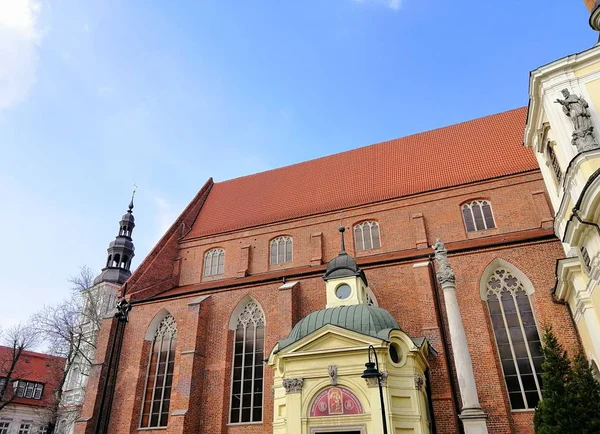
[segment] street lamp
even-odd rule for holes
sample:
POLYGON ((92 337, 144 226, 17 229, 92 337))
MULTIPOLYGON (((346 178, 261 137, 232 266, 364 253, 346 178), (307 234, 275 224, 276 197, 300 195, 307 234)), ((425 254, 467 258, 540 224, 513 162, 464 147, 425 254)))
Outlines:
POLYGON ((387 426, 384 403, 383 393, 381 383, 382 374, 379 370, 377 355, 375 349, 373 345, 369 345, 368 352, 368 361, 365 365, 366 369, 360 377, 366 379, 377 378, 378 385, 381 404, 382 419, 383 425, 383 434, 387 434, 387 426), (371 352, 374 356, 375 363, 372 361, 371 356, 371 352))

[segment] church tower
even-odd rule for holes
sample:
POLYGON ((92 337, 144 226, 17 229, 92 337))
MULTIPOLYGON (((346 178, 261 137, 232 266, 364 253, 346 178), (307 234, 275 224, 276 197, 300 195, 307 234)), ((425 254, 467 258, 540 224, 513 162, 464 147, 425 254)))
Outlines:
POLYGON ((133 213, 133 195, 127 209, 120 221, 118 234, 108 247, 106 263, 100 274, 95 278, 92 286, 82 291, 81 295, 85 306, 84 312, 80 315, 81 329, 87 338, 83 341, 90 344, 84 345, 78 350, 82 353, 74 359, 64 384, 57 421, 57 432, 64 433, 73 433, 75 421, 79 418, 85 394, 85 390, 89 376, 91 366, 89 361, 94 360, 95 350, 95 342, 98 331, 99 322, 102 318, 113 316, 119 289, 131 275, 131 263, 134 256, 134 245, 131 237, 135 224, 133 213))
POLYGON ((133 209, 134 205, 132 196, 127 212, 123 215, 119 224, 119 232, 115 239, 111 241, 107 250, 108 255, 106 264, 101 273, 94 281, 94 285, 104 282, 109 282, 121 285, 131 276, 131 263, 134 256, 134 245, 132 239, 132 233, 135 226, 135 220, 133 214, 133 209))

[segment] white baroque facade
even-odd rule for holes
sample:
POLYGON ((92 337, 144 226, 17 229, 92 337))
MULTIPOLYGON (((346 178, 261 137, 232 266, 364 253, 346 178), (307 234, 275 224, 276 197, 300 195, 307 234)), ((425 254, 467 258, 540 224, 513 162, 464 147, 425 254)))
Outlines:
POLYGON ((600 363, 600 269, 600 145, 600 44, 587 50, 568 56, 538 68, 530 73, 529 110, 524 136, 524 144, 534 149, 549 195, 554 217, 554 232, 562 242, 567 258, 557 261, 557 282, 554 296, 557 301, 568 304, 581 337, 584 349, 589 359, 596 368, 600 363))

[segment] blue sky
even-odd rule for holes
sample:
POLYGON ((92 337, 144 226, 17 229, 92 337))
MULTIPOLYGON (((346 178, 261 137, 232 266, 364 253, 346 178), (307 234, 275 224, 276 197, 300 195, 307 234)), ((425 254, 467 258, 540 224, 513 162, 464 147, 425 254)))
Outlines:
POLYGON ((99 271, 105 261, 107 244, 116 234, 119 217, 125 212, 133 184, 137 183, 134 267, 143 258, 210 175, 218 181, 273 168, 526 105, 529 70, 553 60, 591 47, 598 37, 587 26, 588 14, 581 0, 526 1, 424 0, 182 1, 0 0, 0 234, 4 245, 0 252, 0 328, 24 320, 37 309, 68 294, 67 278, 85 264, 99 271))

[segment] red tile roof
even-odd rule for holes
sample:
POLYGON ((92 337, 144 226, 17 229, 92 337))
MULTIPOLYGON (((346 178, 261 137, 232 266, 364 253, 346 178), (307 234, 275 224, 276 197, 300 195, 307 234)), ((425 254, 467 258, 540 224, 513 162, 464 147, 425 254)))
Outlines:
MULTIPOLYGON (((21 404, 46 407, 53 405, 55 398, 54 392, 60 382, 65 363, 65 359, 60 357, 29 351, 24 351, 21 355, 17 363, 15 371, 11 377, 10 382, 17 380, 27 380, 44 384, 42 399, 40 400, 24 398, 14 398, 11 402, 14 404, 21 404)), ((0 346, 0 378, 6 378, 13 352, 11 347, 0 346)), ((8 395, 5 394, 5 400, 8 395)))
POLYGON ((532 151, 522 146, 522 137, 526 116, 526 107, 501 113, 430 131, 260 173, 214 184, 203 208, 186 238, 198 237, 350 207, 537 169, 537 163, 532 151))

